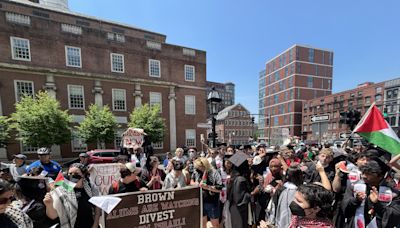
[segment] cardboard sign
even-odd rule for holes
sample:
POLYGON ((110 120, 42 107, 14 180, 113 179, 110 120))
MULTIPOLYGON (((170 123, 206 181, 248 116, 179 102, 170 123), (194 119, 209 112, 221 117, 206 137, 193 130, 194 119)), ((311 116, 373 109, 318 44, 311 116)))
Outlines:
POLYGON ((98 188, 101 195, 107 195, 109 190, 111 186, 114 181, 118 181, 120 177, 120 168, 119 164, 115 163, 111 163, 107 164, 94 164, 89 168, 90 178, 91 183, 98 188))
POLYGON ((378 200, 382 202, 387 202, 387 203, 391 202, 393 197, 392 192, 390 188, 385 186, 381 186, 379 187, 378 200))
POLYGON ((116 196, 122 199, 120 203, 109 214, 105 216, 105 228, 112 228, 116 227, 121 228, 148 228, 183 227, 192 228, 201 227, 201 205, 201 192, 199 187, 186 187, 186 188, 170 190, 158 190, 120 194, 111 195, 116 196))
POLYGON ((128 128, 128 130, 123 133, 122 136, 122 143, 124 148, 130 148, 141 147, 144 141, 144 135, 146 135, 143 130, 144 129, 134 128, 128 128))

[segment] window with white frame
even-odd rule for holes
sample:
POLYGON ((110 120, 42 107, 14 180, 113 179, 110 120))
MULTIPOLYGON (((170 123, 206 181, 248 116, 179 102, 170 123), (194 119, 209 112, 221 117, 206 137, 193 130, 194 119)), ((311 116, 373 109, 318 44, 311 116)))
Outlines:
POLYGON ((161 50, 161 43, 153 41, 151 41, 147 40, 146 42, 146 46, 151 49, 157 50, 161 50))
POLYGON ((122 54, 111 53, 111 71, 114 72, 120 73, 124 73, 124 55, 122 54))
POLYGON ((76 131, 72 131, 71 134, 71 146, 72 152, 80 153, 81 152, 86 152, 88 149, 87 145, 84 139, 80 137, 76 131))
POLYGON ((68 90, 69 108, 72 109, 84 109, 84 87, 79 85, 68 85, 68 90))
POLYGON ((189 115, 193 115, 196 114, 195 103, 195 96, 190 95, 186 95, 185 98, 185 114, 189 115))
POLYGON ((160 112, 162 109, 162 97, 161 93, 155 92, 150 92, 149 95, 149 102, 150 106, 152 106, 156 104, 158 104, 160 107, 160 112))
POLYGON ((157 143, 152 143, 153 148, 156 149, 163 149, 163 142, 155 142, 157 143))
POLYGON ((28 39, 26 39, 15 37, 10 37, 12 53, 12 59, 17 60, 27 61, 31 61, 30 48, 30 43, 28 39))
POLYGON ((185 77, 185 81, 193 81, 194 83, 195 79, 195 67, 191 65, 185 65, 184 68, 185 77))
POLYGON ((124 131, 122 130, 116 130, 114 134, 114 146, 116 149, 120 149, 122 146, 122 135, 124 131))
POLYGON ((81 56, 81 50, 79 47, 65 46, 66 64, 67 66, 72 67, 78 67, 78 68, 82 67, 81 56))
POLYGON ((125 36, 123 34, 117 33, 108 32, 107 35, 107 39, 112 40, 123 43, 125 42, 125 36))
POLYGON ((196 133, 195 129, 187 129, 185 130, 186 146, 188 147, 192 146, 196 146, 196 133))
POLYGON ((161 77, 161 72, 160 61, 158 60, 149 59, 149 76, 154 77, 161 77))
POLYGON ((8 22, 20 24, 25 25, 30 25, 31 23, 30 16, 19 14, 11 12, 6 12, 6 19, 8 22))
POLYGON ((112 89, 112 94, 113 106, 113 110, 116 111, 126 111, 126 90, 124 89, 112 89))
POLYGON ((31 81, 25 81, 15 80, 14 83, 15 90, 15 94, 16 102, 19 102, 23 96, 29 96, 33 97, 34 95, 34 83, 31 81))

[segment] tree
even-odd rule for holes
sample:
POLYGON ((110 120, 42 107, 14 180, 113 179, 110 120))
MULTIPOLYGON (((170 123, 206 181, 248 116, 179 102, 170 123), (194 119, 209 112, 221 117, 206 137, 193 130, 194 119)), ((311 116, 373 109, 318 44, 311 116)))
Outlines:
POLYGON ((4 146, 6 142, 6 141, 9 137, 10 126, 9 125, 9 119, 4 116, 0 116, 0 147, 4 146))
POLYGON ((154 143, 163 141, 164 134, 166 129, 165 124, 165 120, 160 115, 160 106, 158 105, 149 106, 147 103, 142 106, 137 108, 130 114, 130 118, 129 127, 138 128, 142 128, 147 135, 150 141, 154 143))
POLYGON ((69 126, 71 119, 66 110, 62 111, 59 102, 55 99, 49 96, 47 92, 40 91, 35 98, 28 96, 22 97, 21 101, 16 104, 16 111, 11 116, 12 128, 16 129, 18 138, 23 141, 23 143, 33 146, 42 147, 50 147, 53 145, 61 145, 71 140, 71 134, 69 126))
POLYGON ((104 143, 110 143, 114 141, 114 134, 115 130, 118 126, 118 125, 114 116, 110 110, 108 106, 101 107, 97 105, 93 104, 89 107, 89 111, 86 111, 85 119, 81 122, 79 126, 77 127, 79 136, 85 139, 86 142, 92 143, 96 143, 98 148, 104 148, 104 143))

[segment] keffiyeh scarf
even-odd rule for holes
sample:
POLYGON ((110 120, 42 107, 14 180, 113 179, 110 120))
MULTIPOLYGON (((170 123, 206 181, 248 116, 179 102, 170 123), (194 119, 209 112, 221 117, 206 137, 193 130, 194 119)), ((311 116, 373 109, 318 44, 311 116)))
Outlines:
POLYGON ((33 228, 33 224, 32 221, 27 214, 23 212, 19 206, 15 203, 12 203, 7 207, 5 211, 5 215, 15 224, 16 224, 18 228, 33 228))

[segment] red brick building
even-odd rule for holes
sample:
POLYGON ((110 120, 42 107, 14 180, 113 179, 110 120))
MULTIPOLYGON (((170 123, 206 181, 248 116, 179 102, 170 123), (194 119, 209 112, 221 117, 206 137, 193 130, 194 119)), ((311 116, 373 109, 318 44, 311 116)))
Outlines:
POLYGON ((350 132, 350 130, 347 125, 340 123, 340 113, 351 109, 360 111, 362 116, 374 101, 379 109, 383 110, 384 92, 384 82, 378 83, 367 82, 357 86, 356 88, 306 101, 303 104, 303 121, 302 128, 304 135, 303 134, 304 139, 310 140, 333 141, 339 138, 339 134, 350 132), (323 122, 318 127, 318 123, 313 123, 311 120, 313 116, 321 116, 324 115, 329 115, 329 121, 323 122))
POLYGON ((216 132, 218 135, 218 143, 223 143, 237 145, 241 145, 248 144, 250 137, 253 137, 254 133, 254 124, 252 121, 251 113, 243 106, 240 104, 236 104, 227 107, 219 112, 216 118, 216 132))
MULTIPOLYGON (((0 9, 0 115, 9 116, 14 110, 14 105, 22 94, 33 94, 41 90, 46 90, 59 100, 63 109, 68 109, 75 125, 81 121, 90 104, 108 105, 124 129, 130 113, 134 108, 146 103, 161 105, 161 115, 166 121, 167 130, 163 142, 154 143, 155 148, 160 152, 173 150, 178 146, 187 145, 200 146, 200 134, 206 131, 196 127, 197 123, 205 123, 206 116, 206 52, 166 43, 166 36, 161 34, 122 24, 99 19, 22 0, 1 1, 0 9)), ((87 145, 75 136, 71 143, 53 147, 55 156, 72 157, 78 153, 94 147, 94 145, 87 145)), ((7 145, 8 157, 17 152, 32 153, 36 149, 13 140, 7 145)), ((108 145, 112 147, 117 146, 120 139, 116 138, 115 145, 108 145)))
POLYGON ((265 71, 261 71, 259 79, 259 112, 260 116, 259 123, 260 138, 266 138, 271 137, 272 143, 281 143, 282 139, 278 137, 280 132, 285 132, 289 131, 290 135, 300 136, 302 123, 302 103, 307 100, 325 96, 331 94, 332 88, 333 56, 332 51, 306 46, 298 45, 294 45, 266 63, 265 71))

